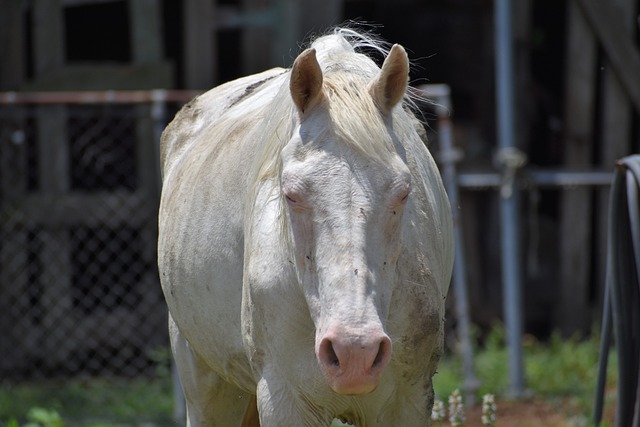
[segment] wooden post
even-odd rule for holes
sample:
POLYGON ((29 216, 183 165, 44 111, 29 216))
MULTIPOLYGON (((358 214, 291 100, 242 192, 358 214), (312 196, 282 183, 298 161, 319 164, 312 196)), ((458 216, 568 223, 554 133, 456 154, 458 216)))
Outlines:
MULTIPOLYGON (((160 193, 159 172, 159 141, 156 137, 153 109, 158 108, 158 104, 150 105, 134 105, 136 120, 135 124, 136 136, 136 168, 138 172, 139 184, 135 191, 146 205, 158 207, 160 193)), ((134 64, 150 63, 155 64, 162 62, 161 27, 161 10, 156 0, 131 0, 133 60, 134 64)), ((139 332, 148 337, 159 335, 149 333, 149 327, 156 327, 158 331, 166 323, 166 311, 153 308, 161 306, 162 295, 155 268, 145 271, 136 285, 134 292, 138 292, 142 299, 132 317, 139 332)), ((153 215, 149 219, 139 226, 141 258, 146 265, 156 265, 157 215, 153 215)), ((136 331, 126 336, 127 341, 141 348, 149 348, 153 345, 159 345, 157 341, 137 342, 136 331)))
POLYGON ((274 5, 276 8, 276 22, 274 26, 272 49, 272 63, 276 66, 286 67, 291 65, 297 53, 297 42, 299 38, 300 30, 299 26, 300 14, 300 3, 296 0, 275 0, 274 5))
MULTIPOLYGON (((0 121, 0 199, 0 276, 0 329, 7 332, 0 348, 0 373, 23 366, 28 357, 23 340, 33 330, 30 317, 24 315, 25 309, 20 303, 28 292, 29 281, 28 268, 28 231, 21 224, 21 214, 15 207, 14 201, 27 191, 28 183, 27 139, 25 109, 19 106, 3 107, 5 111, 0 121)), ((5 46, 0 51, 0 90, 16 90, 22 85, 24 77, 23 2, 15 0, 0 0, 0 46, 5 46)))
MULTIPOLYGON (((640 86, 637 81, 640 74, 640 51, 622 24, 626 17, 620 15, 620 9, 612 6, 610 2, 604 2, 597 0, 573 0, 580 8, 607 55, 611 67, 616 73, 626 90, 629 98, 636 111, 640 114, 640 86)), ((633 13, 629 18, 634 18, 633 13)))
POLYGON ((162 43, 162 28, 161 21, 162 17, 160 3, 156 0, 129 0, 129 10, 131 25, 131 43, 133 55, 133 62, 137 64, 156 64, 163 61, 162 54, 163 50, 162 43))
MULTIPOLYGON (((630 154, 631 146, 632 110, 626 90, 620 78, 615 72, 605 53, 602 68, 603 77, 602 82, 602 137, 598 152, 598 163, 603 169, 613 170, 616 160, 630 154)), ((607 232, 609 197, 609 188, 601 188, 597 194, 598 229, 597 236, 598 247, 596 271, 598 307, 602 306, 604 289, 606 265, 607 232)), ((636 2, 632 0, 614 0, 609 3, 610 7, 618 9, 617 17, 621 18, 621 22, 611 23, 621 30, 626 32, 629 40, 633 40, 635 19, 634 8, 636 2)))
POLYGON ((184 2, 184 19, 183 23, 184 31, 184 73, 185 87, 189 89, 209 89, 217 82, 217 75, 216 64, 218 59, 215 33, 212 29, 214 20, 215 0, 191 0, 184 2))
POLYGON ((0 90, 17 90, 22 84, 24 79, 25 51, 23 36, 24 35, 23 22, 23 11, 24 5, 22 1, 16 0, 0 0, 0 36, 0 44, 3 48, 0 51, 0 84, 0 90))
MULTIPOLYGON (((556 307, 556 324, 566 336, 577 331, 587 331, 589 327, 588 304, 591 247, 592 193, 591 188, 579 188, 565 191, 562 195, 561 207, 560 244, 561 254, 559 292, 559 303, 556 307)), ((593 126, 595 97, 596 43, 595 38, 581 10, 573 0, 568 5, 568 37, 565 104, 565 167, 582 167, 590 165, 593 146, 593 126)))
POLYGON ((25 313, 30 308, 24 304, 29 291, 30 280, 29 273, 29 231, 23 222, 23 215, 17 207, 17 200, 28 192, 28 154, 25 109, 19 106, 7 107, 0 122, 0 196, 0 314, 0 330, 6 331, 5 337, 0 342, 0 372, 14 371, 23 368, 30 355, 27 337, 34 332, 31 316, 25 313))
POLYGON ((52 73, 59 72, 63 66, 64 58, 63 29, 62 4, 62 0, 34 0, 33 4, 34 32, 34 65, 36 78, 41 78, 52 73))
MULTIPOLYGON (((73 349, 73 345, 61 345, 67 338, 69 333, 78 320, 72 308, 72 268, 70 230, 65 226, 53 224, 40 228, 38 235, 41 242, 39 254, 42 267, 41 280, 43 291, 39 301, 44 312, 42 325, 43 339, 40 351, 46 356, 45 361, 53 367, 66 360, 73 349)), ((37 123, 37 143, 39 158, 40 192, 47 195, 62 196, 69 191, 69 148, 67 134, 67 113, 64 106, 42 106, 38 108, 37 123)))
MULTIPOLYGON (((39 353, 47 355, 45 363, 53 365, 66 359, 72 347, 60 345, 77 320, 73 318, 71 295, 72 266, 71 261, 71 246, 69 232, 65 227, 48 226, 40 229, 38 236, 41 243, 39 255, 42 268, 41 278, 43 290, 40 301, 43 312, 42 328, 43 334, 39 353)), ((37 117, 36 133, 39 161, 39 191, 43 194, 64 194, 69 188, 68 145, 66 131, 67 114, 64 106, 43 106, 38 108, 37 117)), ((34 27, 34 66, 36 79, 55 75, 61 71, 64 61, 62 4, 61 0, 34 0, 33 5, 34 27)))
MULTIPOLYGON (((130 0, 130 6, 132 26, 132 45, 134 54, 133 59, 133 64, 158 64, 162 62, 161 28, 160 24, 161 12, 158 1, 152 0, 130 0)), ((152 117, 152 106, 146 104, 133 107, 136 112, 136 150, 137 168, 139 175, 140 188, 136 191, 141 191, 145 196, 150 198, 149 203, 155 203, 159 197, 158 168, 156 156, 157 150, 155 146, 160 143, 156 139, 154 124, 152 117)))
MULTIPOLYGON (((241 55, 242 57, 242 75, 252 74, 263 71, 267 68, 275 66, 281 66, 281 63, 274 63, 270 54, 273 41, 273 36, 274 30, 266 26, 247 26, 242 29, 241 55)), ((248 14, 267 10, 268 4, 265 0, 242 0, 242 13, 248 14)))

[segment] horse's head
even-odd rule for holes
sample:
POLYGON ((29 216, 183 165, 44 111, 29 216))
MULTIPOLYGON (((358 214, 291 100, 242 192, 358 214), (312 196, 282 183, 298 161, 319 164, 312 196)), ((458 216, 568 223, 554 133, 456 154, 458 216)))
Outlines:
POLYGON ((376 76, 357 75, 347 70, 327 71, 324 76, 313 49, 305 50, 296 60, 291 71, 290 91, 299 119, 294 136, 282 151, 281 193, 286 212, 299 280, 316 328, 315 350, 319 365, 331 389, 340 394, 364 394, 376 389, 379 377, 391 359, 392 347, 385 325, 396 280, 396 264, 400 254, 403 212, 411 196, 411 175, 403 160, 393 125, 394 108, 402 102, 407 87, 409 65, 407 56, 402 46, 394 45, 376 76))

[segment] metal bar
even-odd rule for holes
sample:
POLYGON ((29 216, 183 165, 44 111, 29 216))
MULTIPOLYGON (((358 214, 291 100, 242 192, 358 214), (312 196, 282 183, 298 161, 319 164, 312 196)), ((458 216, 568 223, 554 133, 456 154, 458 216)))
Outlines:
MULTIPOLYGON (((506 197, 503 191, 500 200, 500 210, 502 231, 500 236, 502 251, 503 307, 509 357, 509 393, 516 398, 524 395, 524 373, 521 340, 522 336, 521 283, 520 273, 519 226, 518 210, 519 206, 519 198, 518 191, 511 191, 506 197)), ((494 4, 495 32, 495 53, 496 69, 495 80, 496 86, 497 126, 498 142, 500 150, 509 150, 515 147, 514 88, 513 56, 511 19, 512 13, 510 0, 496 0, 494 4)), ((509 173, 507 164, 504 172, 509 173)))
POLYGON ((117 103, 121 104, 163 102, 187 102, 196 96, 202 93, 201 91, 177 90, 171 90, 158 89, 154 90, 114 91, 72 91, 50 92, 0 92, 0 104, 10 105, 25 104, 94 104, 117 103))
MULTIPOLYGON (((520 179, 517 179, 515 183, 517 188, 540 187, 563 187, 570 190, 572 187, 589 186, 609 186, 612 178, 612 173, 608 171, 594 170, 586 170, 582 171, 570 170, 533 169, 527 168, 521 174, 520 179)), ((458 172, 458 187, 468 190, 492 190, 500 188, 502 184, 502 176, 500 173, 491 171, 481 171, 477 172, 458 172)))
POLYGON ((465 403, 469 406, 473 406, 475 399, 475 393, 481 384, 475 375, 473 357, 473 346, 471 338, 469 308, 467 289, 466 265, 462 224, 460 217, 458 190, 458 181, 456 175, 456 162, 461 159, 453 145, 452 124, 450 118, 450 110, 451 104, 449 87, 445 85, 439 85, 431 90, 430 86, 424 87, 437 103, 438 129, 440 150, 439 155, 441 161, 443 181, 450 201, 454 226, 454 234, 455 252, 453 278, 455 301, 455 309, 458 326, 457 336, 459 344, 459 350, 463 360, 465 403))

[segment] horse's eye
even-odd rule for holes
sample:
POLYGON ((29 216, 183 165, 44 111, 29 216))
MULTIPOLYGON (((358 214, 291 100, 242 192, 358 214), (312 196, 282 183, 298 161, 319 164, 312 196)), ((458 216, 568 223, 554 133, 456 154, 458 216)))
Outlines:
POLYGON ((405 187, 407 188, 404 188, 398 192, 395 196, 395 200, 394 204, 397 206, 401 206, 404 205, 407 201, 411 192, 409 186, 405 187))
POLYGON ((285 193, 285 198, 288 203, 291 204, 296 204, 297 202, 294 198, 289 195, 286 195, 285 193))

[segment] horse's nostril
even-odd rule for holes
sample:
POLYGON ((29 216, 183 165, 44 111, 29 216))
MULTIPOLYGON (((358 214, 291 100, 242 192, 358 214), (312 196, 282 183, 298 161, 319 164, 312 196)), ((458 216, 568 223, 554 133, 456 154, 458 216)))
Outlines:
POLYGON ((385 337, 380 343, 379 347, 378 352, 372 364, 372 368, 376 368, 382 364, 386 364, 388 360, 387 356, 391 349, 390 340, 385 337))
POLYGON ((383 359, 383 354, 382 349, 380 349, 377 354, 372 366, 375 367, 376 367, 380 364, 383 359))
POLYGON ((340 363, 339 359, 335 353, 333 347, 330 342, 327 357, 330 364, 336 367, 340 367, 340 363))
POLYGON ((320 355, 324 363, 330 366, 338 368, 340 367, 340 361, 334 349, 332 341, 326 338, 321 342, 320 349, 320 355))

